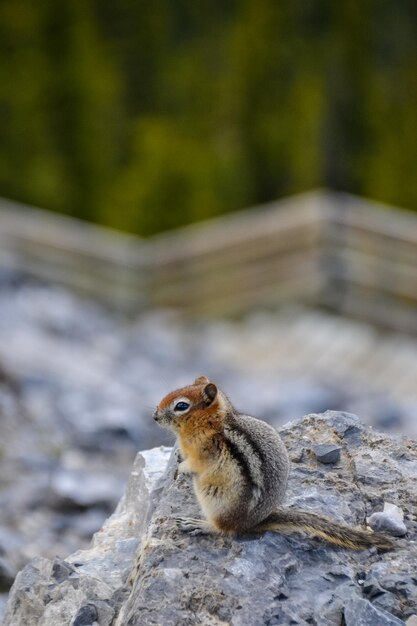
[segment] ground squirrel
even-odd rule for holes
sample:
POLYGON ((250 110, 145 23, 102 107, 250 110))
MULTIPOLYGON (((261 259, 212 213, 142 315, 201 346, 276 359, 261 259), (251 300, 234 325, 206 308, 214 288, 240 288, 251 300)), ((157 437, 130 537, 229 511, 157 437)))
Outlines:
POLYGON ((297 531, 305 531, 337 545, 353 549, 364 549, 373 546, 380 548, 394 547, 392 543, 385 535, 355 529, 311 512, 280 507, 286 491, 289 468, 288 454, 284 444, 275 429, 263 421, 237 412, 224 393, 205 377, 201 376, 191 385, 169 393, 159 404, 154 413, 154 420, 177 435, 182 459, 178 471, 192 474, 196 497, 206 519, 176 518, 179 526, 184 530, 238 534, 255 534, 271 531, 286 533, 297 531))

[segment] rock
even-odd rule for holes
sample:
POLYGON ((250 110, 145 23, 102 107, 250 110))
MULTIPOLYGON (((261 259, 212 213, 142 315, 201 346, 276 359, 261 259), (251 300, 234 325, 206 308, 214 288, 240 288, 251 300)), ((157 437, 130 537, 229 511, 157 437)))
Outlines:
POLYGON ((406 626, 417 626, 417 615, 411 615, 406 621, 406 626))
POLYGON ((401 619, 403 617, 403 613, 401 600, 399 596, 388 591, 372 599, 373 606, 401 619))
POLYGON ((363 594, 370 599, 371 599, 384 593, 385 592, 379 584, 377 579, 371 576, 366 578, 365 580, 361 579, 363 594))
POLYGON ((405 622, 399 619, 385 611, 376 608, 367 600, 359 598, 356 598, 349 601, 344 611, 344 615, 346 626, 405 626, 405 622))
POLYGON ((89 626, 98 620, 98 614, 96 606, 91 603, 81 607, 77 613, 77 614, 72 622, 72 626, 89 626))
POLYGON ((90 549, 79 551, 67 558, 67 561, 77 567, 78 572, 101 578, 115 590, 122 587, 132 567, 132 562, 145 526, 145 522, 150 502, 150 493, 157 483, 167 464, 168 459, 167 448, 159 448, 155 450, 145 452, 143 457, 140 453, 136 457, 126 490, 114 513, 105 523, 102 529, 95 535, 90 549), (144 456, 150 459, 149 468, 145 475, 144 469, 146 465, 144 456), (159 458, 159 472, 155 471, 156 458, 159 458))
POLYGON ((128 576, 134 567, 136 551, 143 532, 150 502, 149 492, 157 488, 158 479, 164 472, 170 451, 164 447, 144 452, 149 461, 149 465, 145 473, 145 461, 141 453, 137 455, 125 492, 114 513, 95 536, 90 549, 76 552, 65 560, 57 558, 52 561, 40 558, 35 559, 18 574, 11 592, 4 625, 13 626, 47 626, 78 626, 90 624, 98 620, 99 626, 110 626, 128 576))
POLYGON ((403 521, 404 516, 402 510, 394 504, 385 503, 383 512, 374 512, 368 519, 368 524, 374 531, 383 532, 396 536, 403 536, 407 533, 407 529, 403 521))
POLYGON ((314 452, 318 461, 324 464, 332 464, 336 463, 340 460, 341 450, 342 450, 341 446, 334 445, 330 444, 320 444, 314 446, 313 449, 314 452))
POLYGON ((2 623, 2 621, 6 608, 8 596, 8 594, 4 593, 0 593, 0 623, 2 623))
POLYGON ((382 503, 400 501, 405 513, 409 539, 400 541, 393 551, 379 553, 374 549, 357 552, 330 546, 320 540, 298 534, 285 536, 269 532, 261 537, 193 536, 179 532, 173 519, 174 515, 199 516, 190 478, 176 472, 176 455, 172 454, 165 474, 159 478, 169 450, 144 453, 149 459, 149 476, 145 479, 142 455, 137 457, 125 494, 114 513, 95 537, 90 550, 77 552, 64 560, 36 559, 18 574, 10 594, 4 626, 80 626, 93 618, 101 626, 150 626, 156 624, 194 626, 261 626, 265 624, 339 626, 344 618, 347 626, 399 626, 417 610, 416 564, 417 559, 416 528, 409 522, 416 514, 415 483, 417 464, 417 443, 383 435, 363 426, 356 417, 342 413, 328 412, 320 415, 309 415, 282 428, 281 432, 291 457, 302 447, 308 449, 313 441, 332 441, 344 450, 338 465, 320 466, 307 454, 292 466, 286 505, 320 512, 353 525, 363 525, 368 514, 382 503), (385 473, 395 469, 390 483, 385 473))
POLYGON ((40 558, 36 558, 17 575, 13 588, 15 592, 15 601, 6 609, 5 624, 20 626, 24 624, 28 626, 63 625, 70 625, 81 609, 86 605, 99 601, 103 601, 109 605, 108 618, 101 622, 102 626, 110 626, 113 617, 115 612, 112 608, 112 589, 103 581, 90 576, 80 574, 74 569, 66 578, 57 580, 54 576, 54 566, 56 562, 40 558))
POLYGON ((100 600, 96 600, 95 602, 91 602, 81 607, 71 623, 71 626, 94 626, 98 624, 97 626, 111 624, 115 613, 111 603, 100 600))

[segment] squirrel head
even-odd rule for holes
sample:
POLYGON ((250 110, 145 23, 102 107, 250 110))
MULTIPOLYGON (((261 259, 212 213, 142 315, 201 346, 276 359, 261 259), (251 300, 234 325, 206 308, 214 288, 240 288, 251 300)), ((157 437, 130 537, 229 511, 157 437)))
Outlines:
POLYGON ((154 419, 162 426, 168 428, 176 433, 180 432, 181 428, 192 421, 201 422, 201 426, 212 418, 221 418, 224 416, 227 404, 227 400, 222 392, 205 376, 201 376, 195 379, 193 384, 171 392, 160 401, 153 414, 154 419))

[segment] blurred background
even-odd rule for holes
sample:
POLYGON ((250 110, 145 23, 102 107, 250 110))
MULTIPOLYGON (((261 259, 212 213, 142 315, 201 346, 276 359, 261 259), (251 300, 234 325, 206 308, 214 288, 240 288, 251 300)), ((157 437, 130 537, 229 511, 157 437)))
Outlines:
POLYGON ((1 43, 0 189, 3 196, 145 235, 320 186, 352 192, 417 211, 417 183, 415 178, 417 106, 417 68, 416 5, 413 0, 387 0, 292 2, 226 0, 222 3, 160 0, 156 3, 131 0, 110 1, 72 0, 36 2, 32 0, 2 0, 0 7, 1 43))
POLYGON ((63 556, 86 545, 118 501, 136 450, 172 442, 152 421, 150 412, 163 395, 203 374, 212 377, 241 409, 278 424, 307 413, 332 409, 351 411, 375 426, 406 437, 417 433, 417 7, 412 0, 315 1, 232 0, 220 3, 65 0, 1 0, 0 11, 0 403, 0 607, 17 570, 35 556, 63 556))

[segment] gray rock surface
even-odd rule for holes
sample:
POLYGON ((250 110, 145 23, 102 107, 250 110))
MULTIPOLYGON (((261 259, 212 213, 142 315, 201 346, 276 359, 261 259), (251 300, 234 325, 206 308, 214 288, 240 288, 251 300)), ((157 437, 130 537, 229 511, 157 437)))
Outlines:
POLYGON ((114 514, 96 537, 91 549, 61 560, 36 559, 18 575, 11 592, 4 626, 86 626, 93 619, 101 626, 237 626, 292 625, 341 626, 343 618, 348 626, 398 626, 417 612, 417 532, 416 513, 417 443, 406 438, 384 435, 363 426, 356 416, 344 413, 329 412, 307 416, 280 429, 293 462, 286 505, 310 509, 356 525, 362 524, 374 512, 382 510, 384 502, 397 503, 404 512, 407 534, 393 551, 379 553, 374 549, 358 552, 332 547, 318 540, 299 535, 286 536, 268 532, 261 538, 239 537, 192 536, 179 532, 172 518, 176 515, 199 515, 188 476, 176 473, 176 454, 172 455, 166 474, 147 492, 141 457, 137 459, 125 496, 114 514), (342 448, 340 462, 336 465, 321 465, 310 451, 312 442, 338 445, 342 448))
POLYGON ((320 444, 313 447, 314 452, 318 461, 324 464, 330 464, 337 463, 340 459, 341 451, 341 447, 336 445, 326 444, 320 444))
POLYGON ((89 549, 77 551, 65 560, 58 558, 51 560, 37 557, 18 574, 11 592, 4 624, 11 626, 35 625, 44 626, 88 626, 96 622, 101 626, 110 626, 118 610, 123 593, 123 587, 134 565, 136 552, 146 525, 146 518, 151 501, 149 494, 155 492, 158 481, 166 468, 171 449, 163 447, 139 453, 136 457, 125 492, 114 513, 96 534, 89 549))
POLYGON ((346 626, 405 626, 405 622, 382 610, 375 607, 367 600, 359 598, 352 598, 347 604, 344 611, 344 615, 346 626))
POLYGON ((383 532, 387 532, 395 536, 403 536, 407 533, 407 529, 404 523, 404 515, 402 509, 399 507, 390 503, 385 503, 383 512, 374 512, 367 520, 368 524, 374 531, 383 532))

